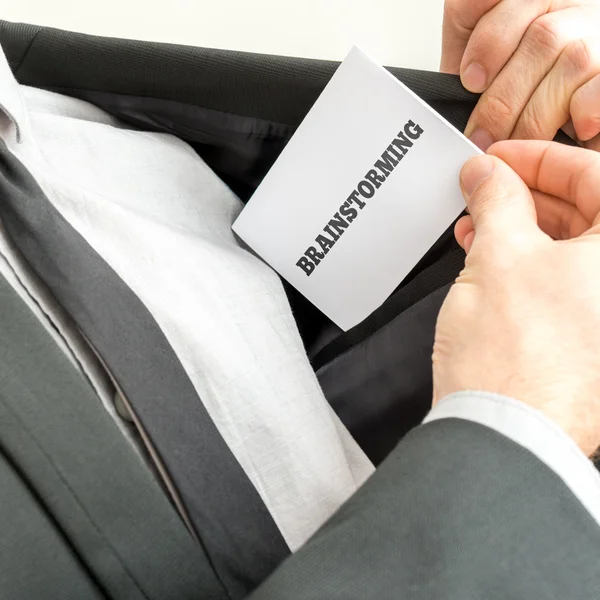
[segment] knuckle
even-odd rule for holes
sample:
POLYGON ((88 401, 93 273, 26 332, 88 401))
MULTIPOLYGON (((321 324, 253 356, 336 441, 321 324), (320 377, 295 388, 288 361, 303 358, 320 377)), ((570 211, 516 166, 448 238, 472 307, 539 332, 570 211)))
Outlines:
POLYGON ((539 112, 539 107, 533 103, 528 106, 521 118, 520 136, 524 139, 544 139, 545 135, 545 125, 544 127, 545 120, 539 112))
POLYGON ((501 123, 506 121, 514 115, 515 111, 515 107, 513 107, 509 99, 511 96, 509 89, 504 93, 500 91, 496 91, 492 87, 485 97, 485 109, 488 115, 493 115, 494 121, 501 123))
POLYGON ((561 47, 562 37, 560 27, 557 20, 550 13, 535 20, 529 27, 525 37, 527 42, 535 53, 542 52, 556 54, 560 51, 561 47))
POLYGON ((593 79, 576 91, 571 98, 569 110, 576 129, 579 134, 581 129, 587 131, 596 129, 600 124, 600 75, 596 75, 593 79))
POLYGON ((444 7, 444 19, 453 23, 458 23, 462 24, 462 22, 464 15, 464 11, 461 0, 446 0, 444 7))
POLYGON ((586 39, 579 39, 569 44, 564 51, 564 59, 577 71, 587 73, 592 71, 598 69, 599 62, 596 50, 590 44, 586 39))
POLYGON ((587 118, 587 114, 592 107, 590 107, 587 98, 581 94, 579 89, 572 97, 570 103, 570 113, 574 119, 584 120, 587 118))
POLYGON ((461 4, 460 0, 446 0, 444 7, 444 17, 452 21, 456 21, 460 19, 461 13, 461 4))
POLYGON ((474 219, 475 229, 482 223, 494 224, 494 216, 497 210, 502 208, 505 201, 503 194, 496 193, 496 190, 491 188, 489 182, 485 182, 482 187, 476 190, 470 200, 469 207, 474 219))
POLYGON ((444 9, 444 22, 446 26, 459 31, 462 35, 467 36, 471 33, 473 28, 468 26, 465 22, 465 12, 462 0, 447 0, 444 9))
MULTIPOLYGON (((574 119, 578 119, 584 121, 589 117, 590 111, 594 109, 596 105, 590 106, 589 100, 586 96, 582 96, 578 91, 572 96, 570 104, 570 112, 574 119)), ((600 97, 596 100, 600 101, 600 97)))

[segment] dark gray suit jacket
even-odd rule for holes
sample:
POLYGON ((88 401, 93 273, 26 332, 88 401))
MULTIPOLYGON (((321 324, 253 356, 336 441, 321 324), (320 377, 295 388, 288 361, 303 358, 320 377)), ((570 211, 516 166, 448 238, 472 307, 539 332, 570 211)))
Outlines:
POLYGON ((288 560, 252 598, 256 600, 492 600, 520 599, 534 600, 582 600, 600 597, 600 528, 554 472, 526 450, 492 430, 471 422, 449 419, 422 426, 409 433, 373 477, 299 553, 288 560))
MULTIPOLYGON (((399 438, 423 418, 430 401, 430 344, 437 311, 461 258, 439 263, 450 255, 444 242, 415 276, 373 320, 315 356, 328 399, 374 461, 392 452, 372 478, 302 550, 288 560, 252 595, 252 600, 521 599, 600 599, 600 529, 560 478, 532 454, 490 429, 462 420, 441 420, 415 429, 395 447, 399 438), (388 354, 393 342, 396 361, 364 360, 364 352, 388 354)), ((4 600, 154 599, 158 600, 229 599, 231 592, 215 564, 216 547, 194 543, 159 489, 94 400, 89 389, 5 285, 0 285, 0 598, 4 600)), ((243 199, 255 188, 333 72, 335 65, 167 46, 100 39, 0 21, 0 38, 20 83, 48 88, 88 100, 134 125, 170 132, 186 139, 243 199)), ((105 322, 75 295, 67 277, 75 259, 63 242, 64 264, 54 243, 59 229, 40 225, 34 214, 25 220, 25 203, 3 200, 2 217, 31 263, 66 306, 92 342, 117 323, 105 322), (39 250, 40 241, 48 240, 48 252, 39 250)), ((404 71, 395 72, 457 125, 466 120, 475 100, 453 80, 404 71)), ((309 347, 320 317, 291 293, 300 328, 309 347)), ((25 175, 5 156, 2 181, 9 187, 25 175)), ((273 562, 252 557, 265 572, 273 562)), ((233 498, 215 498, 221 508, 233 498)), ((227 548, 218 547, 218 554, 227 558, 227 548)), ((36 194, 22 196, 35 205, 36 194)), ((199 486, 210 497, 210 486, 199 486)))

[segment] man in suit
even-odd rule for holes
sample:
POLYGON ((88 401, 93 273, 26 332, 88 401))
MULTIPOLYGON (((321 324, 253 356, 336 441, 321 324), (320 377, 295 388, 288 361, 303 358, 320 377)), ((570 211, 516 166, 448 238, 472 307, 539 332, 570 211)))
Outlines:
POLYGON ((482 96, 465 132, 490 155, 474 159, 463 168, 461 182, 470 214, 456 224, 456 239, 467 253, 466 266, 446 300, 438 321, 433 359, 434 408, 423 424, 408 435, 360 492, 297 555, 288 560, 256 594, 253 600, 408 598, 412 600, 600 598, 600 477, 589 459, 600 445, 600 284, 600 155, 589 150, 600 150, 600 47, 594 39, 600 20, 599 1, 446 0, 442 70, 461 74, 464 86, 482 96), (549 142, 562 126, 587 149, 570 148, 549 142))
MULTIPOLYGON (((595 275, 600 249, 595 227, 600 209, 597 154, 579 149, 565 149, 545 143, 508 142, 491 147, 491 157, 479 158, 464 168, 462 183, 471 216, 458 223, 455 236, 468 254, 466 269, 448 297, 438 323, 434 358, 435 406, 423 424, 408 435, 361 491, 299 552, 285 562, 252 597, 256 600, 407 598, 416 599, 566 598, 580 600, 600 597, 600 480, 587 457, 600 444, 600 426, 596 396, 600 289, 595 275)), ((131 499, 126 475, 135 467, 123 468, 113 496, 97 493, 89 474, 109 469, 127 449, 115 438, 112 453, 75 457, 58 443, 59 463, 44 502, 57 504, 46 524, 35 523, 22 508, 26 499, 34 506, 41 502, 31 485, 30 462, 45 476, 47 448, 23 457, 23 436, 32 430, 16 427, 18 411, 28 417, 28 388, 3 412, 3 451, 7 470, 28 473, 27 486, 17 476, 4 505, 13 518, 5 535, 8 559, 0 580, 10 582, 2 591, 8 598, 227 598, 201 549, 186 545, 185 533, 148 477, 140 482, 151 500, 131 499), (119 498, 130 517, 126 528, 115 526, 108 537, 95 520, 113 511, 119 498), (28 558, 41 568, 32 569, 18 548, 38 548, 41 556, 28 558), (43 527, 48 527, 47 546, 34 542, 43 527), (48 592, 31 596, 31 579, 48 592), (88 469, 91 458, 103 462, 98 468, 88 469), (85 493, 86 510, 80 510, 78 498, 85 493), (153 538, 134 543, 151 532, 153 538)), ((446 59, 450 48, 460 60, 478 34, 479 24, 507 23, 519 26, 522 37, 502 49, 499 41, 487 49, 495 64, 476 58, 484 72, 483 97, 470 124, 472 137, 481 144, 512 137, 523 113, 550 110, 544 121, 561 127, 571 114, 579 138, 594 140, 593 70, 574 68, 588 77, 570 95, 547 94, 543 82, 561 62, 557 59, 567 47, 582 45, 576 36, 553 47, 554 57, 518 84, 526 92, 513 107, 514 93, 490 92, 538 63, 538 50, 506 78, 501 76, 528 37, 532 25, 552 14, 562 24, 570 17, 591 23, 597 2, 559 3, 465 0, 456 36, 452 37, 452 10, 446 23, 446 59), (581 105, 589 111, 580 126, 581 105), (520 20, 521 9, 530 20, 520 20)), ((50 387, 49 372, 65 382, 59 359, 50 359, 25 312, 13 337, 29 340, 27 373, 40 373, 36 398, 50 387)), ((73 419, 71 430, 85 437, 99 420, 90 400, 76 412, 61 410, 73 419)), ((14 375, 23 355, 2 361, 9 379, 20 386, 34 384, 14 375)), ((36 441, 53 425, 37 410, 36 441)), ((553 135, 540 129, 525 137, 545 138, 553 135)), ((82 395, 81 382, 72 381, 74 396, 82 395)), ((62 395, 55 393, 48 405, 57 406, 62 395)), ((469 84, 468 61, 462 77, 469 84)))

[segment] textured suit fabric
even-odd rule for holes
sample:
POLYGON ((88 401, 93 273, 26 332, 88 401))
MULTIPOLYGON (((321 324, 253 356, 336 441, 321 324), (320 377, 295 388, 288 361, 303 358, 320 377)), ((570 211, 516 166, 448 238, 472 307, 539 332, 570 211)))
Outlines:
POLYGON ((408 434, 371 479, 300 552, 291 558, 252 596, 252 600, 390 600, 403 597, 412 600, 503 600, 509 598, 535 600, 587 600, 600 597, 600 528, 557 475, 526 450, 489 428, 462 420, 446 419, 419 427, 408 434))
POLYGON ((592 461, 558 423, 530 405, 515 399, 494 393, 477 391, 463 391, 446 396, 430 411, 423 423, 425 424, 444 419, 459 419, 480 424, 493 430, 527 450, 553 471, 570 490, 596 523, 600 526, 600 474, 592 461))
POLYGON ((146 460, 146 453, 140 445, 138 433, 128 420, 124 419, 117 413, 115 388, 103 366, 85 340, 72 319, 56 301, 45 285, 33 273, 9 239, 2 224, 0 222, 0 273, 35 315, 58 346, 73 365, 89 382, 101 403, 112 418, 117 426, 141 457, 146 460))
POLYGON ((87 572, 85 567, 56 527, 52 519, 20 473, 14 468, 2 451, 0 455, 0 498, 2 529, 0 540, 0 595, 5 600, 47 599, 52 600, 104 600, 106 596, 101 588, 87 572))
POLYGON ((228 598, 202 549, 196 545, 161 490, 98 401, 89 385, 71 364, 40 323, 4 279, 0 279, 0 482, 0 597, 7 600, 49 600, 71 598, 81 600, 105 598, 141 600, 228 598))

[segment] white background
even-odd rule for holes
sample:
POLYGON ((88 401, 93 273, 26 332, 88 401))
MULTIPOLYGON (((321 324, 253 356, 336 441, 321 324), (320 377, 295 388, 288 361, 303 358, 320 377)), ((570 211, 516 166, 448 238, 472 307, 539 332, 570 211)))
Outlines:
POLYGON ((378 61, 388 65, 437 70, 440 52, 443 0, 150 0, 1 0, 0 19, 33 23, 100 35, 179 43, 192 45, 317 58, 342 59, 354 43, 361 46, 378 61))

